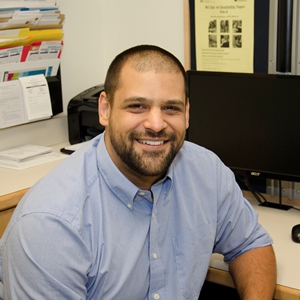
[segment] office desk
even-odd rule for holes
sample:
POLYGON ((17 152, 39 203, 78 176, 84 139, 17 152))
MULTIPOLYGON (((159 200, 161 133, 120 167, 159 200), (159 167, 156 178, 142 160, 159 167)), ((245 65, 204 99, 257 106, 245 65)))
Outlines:
MULTIPOLYGON (((273 245, 276 256, 278 273, 275 299, 294 300, 300 300, 300 244, 294 243, 291 238, 291 230, 293 226, 300 223, 300 211, 293 209, 286 211, 270 208, 258 206, 258 204, 251 199, 249 199, 247 193, 245 193, 246 198, 250 201, 259 215, 259 221, 269 233, 272 237, 274 241, 273 245)), ((234 288, 233 282, 228 272, 228 266, 224 263, 221 255, 213 254, 210 263, 210 268, 207 275, 207 280, 213 282, 234 288)))
MULTIPOLYGON (((292 209, 288 211, 283 211, 275 209, 258 206, 257 203, 251 200, 251 195, 246 192, 245 195, 259 214, 259 221, 268 231, 274 240, 274 248, 277 260, 278 276, 275 299, 292 300, 300 300, 300 244, 293 243, 290 236, 292 227, 296 224, 300 223, 300 211, 292 209)), ((29 169, 18 171, 0 168, 0 180, 1 184, 0 193, 0 236, 1 236, 10 218, 14 208, 25 193, 30 187, 59 163, 61 161, 56 161, 29 169)), ((235 287, 228 271, 228 266, 224 263, 221 255, 213 254, 211 260, 210 267, 207 274, 207 280, 212 282, 231 287, 235 287)), ((61 148, 67 145, 68 143, 52 146, 57 153, 61 148)))

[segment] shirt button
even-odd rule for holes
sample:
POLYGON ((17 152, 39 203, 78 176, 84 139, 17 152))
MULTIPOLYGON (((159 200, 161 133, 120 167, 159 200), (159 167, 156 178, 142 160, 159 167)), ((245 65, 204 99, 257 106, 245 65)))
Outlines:
POLYGON ((154 299, 156 299, 156 300, 160 298, 160 295, 158 294, 154 294, 154 299))
POLYGON ((127 205, 128 208, 131 208, 132 206, 129 202, 127 205))
POLYGON ((152 219, 156 218, 155 217, 155 213, 152 213, 152 219))
POLYGON ((141 196, 144 196, 145 194, 145 192, 139 192, 140 197, 141 196))
POLYGON ((157 259, 158 256, 157 253, 154 253, 153 256, 154 259, 157 259))

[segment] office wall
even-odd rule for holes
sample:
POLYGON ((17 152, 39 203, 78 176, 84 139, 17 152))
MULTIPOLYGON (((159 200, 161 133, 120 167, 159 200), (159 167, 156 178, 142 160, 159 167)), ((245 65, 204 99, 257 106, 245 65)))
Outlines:
POLYGON ((38 122, 27 125, 23 125, 7 129, 0 130, 0 150, 5 149, 27 143, 33 143, 47 146, 67 140, 67 126, 66 115, 68 102, 76 95, 83 90, 103 82, 109 63, 118 53, 127 48, 141 43, 155 44, 165 48, 175 54, 183 63, 184 57, 183 0, 177 0, 95 0, 71 0, 57 0, 60 9, 66 16, 64 27, 64 40, 65 44, 63 52, 61 65, 63 90, 64 114, 52 120, 38 122))
POLYGON ((165 48, 172 52, 183 62, 184 56, 183 15, 183 0, 128 0, 124 1, 120 0, 90 0, 88 1, 76 0, 69 1, 65 0, 57 0, 58 4, 61 10, 66 16, 66 20, 64 25, 65 39, 65 45, 62 60, 63 90, 65 113, 67 103, 71 98, 83 90, 92 86, 103 82, 105 77, 106 71, 112 59, 120 52, 132 46, 145 43, 150 44, 155 44, 165 48))
POLYGON ((103 9, 102 13, 103 17, 103 66, 106 70, 108 65, 115 55, 127 48, 139 44, 155 44, 164 48, 170 51, 180 59, 183 64, 184 56, 184 46, 183 9, 184 5, 182 0, 143 0, 111 1, 103 0, 103 9))
POLYGON ((64 33, 64 47, 61 61, 62 83, 64 107, 64 113, 67 113, 67 105, 70 99, 83 90, 99 83, 103 80, 104 72, 102 67, 103 61, 103 42, 102 1, 96 0, 88 0, 90 1, 74 0, 70 1, 64 0, 58 0, 57 2, 60 9, 66 18, 63 29, 64 33))

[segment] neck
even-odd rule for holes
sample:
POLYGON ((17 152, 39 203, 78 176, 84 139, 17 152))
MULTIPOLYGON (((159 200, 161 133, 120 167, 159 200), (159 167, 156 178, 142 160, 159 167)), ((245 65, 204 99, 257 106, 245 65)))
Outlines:
POLYGON ((143 190, 150 190, 153 184, 160 180, 162 177, 163 179, 163 175, 157 176, 143 176, 136 174, 136 177, 132 172, 132 171, 127 173, 122 171, 121 171, 125 177, 129 180, 140 189, 143 190))

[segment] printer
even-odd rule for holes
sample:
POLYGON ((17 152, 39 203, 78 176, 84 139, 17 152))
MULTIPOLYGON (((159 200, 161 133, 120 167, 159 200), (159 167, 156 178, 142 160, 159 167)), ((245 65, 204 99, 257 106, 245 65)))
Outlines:
POLYGON ((90 88, 80 93, 69 101, 67 110, 68 118, 68 130, 69 140, 70 144, 74 144, 83 142, 91 139, 104 131, 104 127, 99 123, 98 108, 98 99, 100 94, 104 89, 104 85, 100 84, 90 88))

